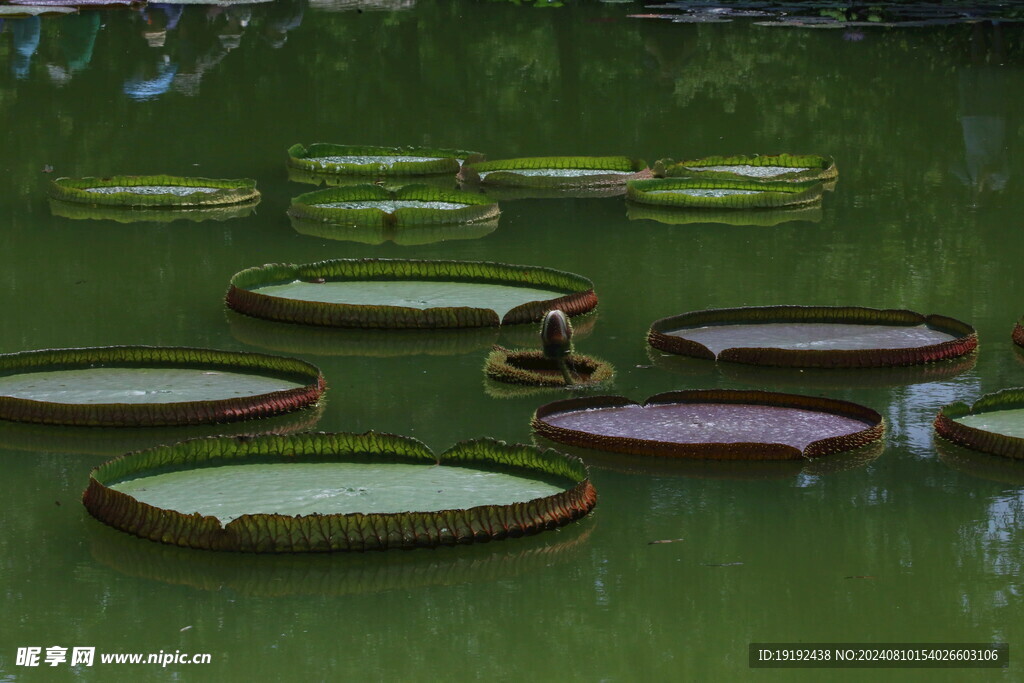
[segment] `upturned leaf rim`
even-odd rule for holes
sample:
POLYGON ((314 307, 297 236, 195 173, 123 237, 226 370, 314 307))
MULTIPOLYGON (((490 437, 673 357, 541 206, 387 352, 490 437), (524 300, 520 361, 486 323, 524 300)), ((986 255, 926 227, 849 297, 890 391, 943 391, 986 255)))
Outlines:
POLYGON ((965 355, 975 350, 978 344, 977 331, 969 324, 949 317, 935 314, 926 315, 903 309, 880 309, 864 307, 796 306, 787 305, 726 308, 695 311, 656 320, 648 330, 647 341, 651 347, 673 354, 752 365, 818 368, 870 368, 915 365, 941 361, 965 355), (717 356, 703 344, 669 333, 683 328, 719 324, 768 323, 766 322, 861 324, 904 326, 925 325, 956 337, 942 343, 896 349, 822 350, 753 347, 735 347, 722 350, 717 356))
POLYGON ((626 199, 632 202, 665 207, 735 209, 771 209, 808 205, 820 202, 824 189, 821 181, 762 181, 724 178, 720 179, 685 177, 632 180, 626 184, 626 199), (751 193, 719 196, 697 196, 680 193, 671 193, 675 190, 743 190, 751 193))
POLYGON ((130 453, 104 463, 92 471, 82 501, 88 511, 100 521, 138 537, 179 546, 212 550, 263 553, 319 552, 406 549, 481 542, 528 535, 567 524, 588 514, 598 499, 585 464, 578 458, 548 449, 485 438, 460 442, 437 456, 423 443, 410 437, 371 431, 362 434, 311 432, 287 436, 271 435, 240 438, 218 437, 191 440, 130 453), (372 462, 495 468, 513 473, 554 477, 566 484, 562 492, 519 503, 477 506, 464 509, 380 513, 312 514, 307 515, 247 514, 223 524, 216 517, 185 513, 151 506, 111 487, 116 481, 169 467, 208 466, 244 464, 247 459, 286 464, 303 461, 330 462, 372 462))
POLYGON ((462 163, 485 158, 480 152, 448 148, 405 146, 346 145, 331 143, 312 143, 308 147, 300 142, 288 148, 288 166, 317 174, 360 175, 375 177, 433 175, 457 175, 462 163), (314 160, 333 156, 434 157, 426 161, 401 161, 386 165, 374 162, 365 163, 319 162, 314 160))
POLYGON ((670 158, 658 160, 653 167, 654 176, 659 178, 670 177, 696 177, 714 179, 756 180, 756 178, 739 173, 727 171, 703 171, 698 169, 711 166, 770 166, 803 169, 763 179, 768 182, 783 181, 833 181, 839 176, 834 157, 814 154, 809 155, 784 153, 768 155, 718 155, 676 162, 670 158))
POLYGON ((475 223, 496 219, 500 214, 498 203, 482 194, 458 190, 446 190, 421 184, 405 186, 394 190, 370 184, 350 186, 337 186, 298 195, 292 199, 288 214, 291 218, 357 227, 402 228, 435 225, 475 223), (358 201, 384 201, 389 200, 460 203, 468 206, 450 209, 418 207, 403 207, 391 212, 378 208, 351 209, 322 206, 322 204, 358 201))
POLYGON ((939 436, 949 441, 973 450, 1018 460, 1024 459, 1024 438, 999 433, 985 430, 963 424, 956 420, 966 416, 1012 409, 1024 408, 1024 387, 1013 387, 982 395, 972 405, 958 401, 942 407, 933 422, 933 428, 939 436))
POLYGON ((325 326, 370 329, 440 329, 482 327, 539 322, 547 311, 558 308, 571 317, 589 312, 598 305, 591 280, 572 273, 539 266, 529 266, 480 261, 389 259, 362 259, 336 259, 304 264, 267 264, 240 271, 232 277, 225 301, 228 308, 255 317, 283 322, 325 326), (501 319, 493 309, 469 307, 436 307, 423 309, 389 305, 363 305, 309 301, 261 294, 252 289, 271 284, 296 280, 353 281, 368 280, 385 281, 426 280, 548 287, 564 292, 561 296, 523 303, 511 309, 501 319))
POLYGON ((526 157, 465 163, 459 173, 459 181, 464 184, 475 185, 540 189, 573 189, 623 186, 631 180, 651 177, 651 171, 644 160, 620 156, 550 156, 546 157, 526 157), (606 170, 610 173, 581 176, 541 176, 525 175, 517 171, 546 168, 557 169, 606 170))
POLYGON ((156 403, 110 403, 78 404, 0 396, 0 420, 59 425, 118 427, 155 427, 230 422, 281 414, 316 403, 326 389, 326 382, 318 367, 299 359, 256 353, 185 347, 141 346, 137 345, 46 349, 0 354, 0 373, 7 375, 29 373, 35 371, 82 369, 96 367, 180 367, 217 369, 232 372, 247 372, 287 378, 303 385, 299 387, 234 398, 156 403))
POLYGON ((698 389, 665 392, 652 396, 642 403, 617 395, 592 396, 559 400, 538 407, 530 421, 534 433, 550 440, 575 446, 642 456, 727 460, 788 460, 811 459, 856 449, 883 439, 885 428, 884 418, 874 410, 856 403, 830 398, 756 390, 698 389), (656 440, 604 435, 557 426, 546 422, 544 418, 563 413, 636 405, 646 406, 673 403, 712 403, 743 404, 794 408, 840 415, 863 421, 866 427, 854 433, 827 437, 809 443, 803 450, 787 444, 747 442, 721 443, 679 443, 656 440))
POLYGON ((49 185, 49 195, 56 200, 99 206, 114 206, 143 208, 206 207, 230 205, 257 200, 260 196, 255 180, 243 178, 239 179, 218 179, 164 175, 116 175, 107 177, 63 177, 52 180, 49 185), (88 192, 86 188, 105 187, 143 187, 147 186, 168 186, 206 188, 218 188, 213 192, 198 191, 183 195, 167 193, 143 195, 130 192, 118 192, 106 194, 88 192))

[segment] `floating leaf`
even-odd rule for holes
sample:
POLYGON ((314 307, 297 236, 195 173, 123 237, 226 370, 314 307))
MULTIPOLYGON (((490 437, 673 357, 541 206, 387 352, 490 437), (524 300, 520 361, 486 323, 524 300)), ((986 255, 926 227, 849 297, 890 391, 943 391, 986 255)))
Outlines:
POLYGON ((51 182, 49 190, 52 198, 66 202, 74 202, 98 206, 167 207, 202 207, 245 203, 258 199, 261 194, 255 189, 256 181, 248 179, 216 179, 155 175, 151 176, 114 176, 106 178, 58 178, 51 182))
POLYGON ((500 160, 465 164, 459 174, 460 182, 468 184, 482 184, 486 186, 516 187, 543 190, 548 189, 565 190, 609 187, 621 189, 627 181, 640 178, 649 178, 651 173, 645 162, 624 157, 532 157, 500 160))
POLYGON ((326 387, 318 368, 300 360, 259 354, 176 347, 114 346, 108 347, 40 350, 0 355, 0 419, 51 424, 100 426, 159 426, 227 422, 284 413, 316 402, 326 387))
POLYGON ((352 175, 376 177, 458 174, 463 161, 483 159, 479 153, 465 150, 437 148, 340 145, 328 143, 314 143, 307 148, 301 144, 294 145, 288 149, 288 164, 295 168, 314 173, 352 175))
POLYGON ((667 207, 753 209, 788 207, 813 204, 820 201, 823 190, 822 182, 815 181, 785 182, 763 182, 754 180, 708 179, 697 177, 680 178, 660 178, 630 181, 627 185, 626 198, 633 202, 667 207))
MULTIPOLYGON (((256 552, 314 552, 422 547, 466 543, 526 535, 563 525, 586 515, 597 501, 584 464, 577 459, 554 451, 484 439, 461 442, 436 458, 425 445, 411 438, 370 432, 363 434, 311 434, 255 437, 244 441, 220 438, 198 439, 127 454, 93 470, 83 502, 92 515, 111 526, 144 538, 194 548, 256 552), (398 501, 409 491, 395 490, 401 479, 389 482, 386 473, 390 464, 402 475, 412 466, 428 477, 478 473, 510 475, 554 491, 528 500, 474 505, 461 509, 452 509, 433 483, 417 494, 437 503, 409 511, 319 513, 315 508, 326 482, 343 487, 353 465, 365 466, 383 478, 374 487, 398 501), (229 495, 239 504, 224 521, 213 514, 190 513, 179 508, 195 508, 199 493, 191 497, 187 486, 179 490, 174 509, 151 505, 136 497, 160 495, 161 477, 220 478, 220 471, 229 474, 219 487, 223 490, 241 477, 250 481, 250 486, 238 485, 229 495), (274 468, 273 480, 284 485, 300 480, 308 465, 331 468, 337 466, 338 476, 318 476, 291 486, 278 506, 290 505, 294 499, 314 499, 309 514, 280 514, 257 511, 267 504, 250 487, 264 468, 274 468), (245 514, 247 496, 254 511, 245 514)), ((358 490, 328 492, 349 502, 362 496, 358 490)), ((214 505, 226 497, 220 494, 211 500, 214 505)))
POLYGON ((391 228, 396 229, 489 221, 496 219, 500 213, 498 205, 484 195, 456 190, 445 190, 425 185, 410 185, 393 191, 375 185, 358 185, 346 187, 335 187, 304 194, 294 198, 288 212, 291 217, 307 221, 317 221, 346 227, 391 228))
POLYGON ((654 172, 655 177, 696 177, 706 180, 717 179, 771 181, 833 181, 839 176, 833 158, 819 155, 800 155, 782 154, 778 155, 756 155, 714 156, 678 162, 669 159, 656 161, 654 172))
POLYGON ((351 328, 410 328, 431 329, 492 326, 539 321, 548 310, 558 308, 573 316, 591 311, 598 302, 591 282, 581 276, 546 268, 471 261, 430 261, 387 259, 341 259, 301 265, 272 264, 241 271, 232 278, 226 301, 229 308, 253 316, 278 321, 351 328))
POLYGON ((925 316, 911 311, 857 307, 767 306, 696 311, 654 321, 649 331, 647 340, 653 348, 675 354, 747 364, 790 367, 853 368, 901 366, 934 362, 965 355, 977 348, 977 336, 973 326, 938 314, 925 316))
POLYGON ((854 403, 824 398, 756 391, 716 390, 690 390, 655 395, 641 405, 621 396, 599 396, 555 401, 537 409, 532 420, 533 430, 542 437, 571 445, 640 455, 735 460, 794 460, 817 457, 861 447, 880 439, 884 433, 884 421, 877 412, 854 403))
POLYGON ((1024 459, 1024 388, 1011 388, 984 395, 971 406, 958 402, 943 407, 934 421, 934 428, 941 437, 960 445, 977 451, 1017 459, 1024 459))

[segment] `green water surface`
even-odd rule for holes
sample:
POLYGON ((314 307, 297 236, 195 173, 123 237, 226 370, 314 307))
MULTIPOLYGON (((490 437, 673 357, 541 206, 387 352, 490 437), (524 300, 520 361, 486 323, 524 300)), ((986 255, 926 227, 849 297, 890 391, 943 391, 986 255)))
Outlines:
MULTIPOLYGON (((469 0, 361 2, 279 0, 246 7, 172 9, 122 10, 4 21, 0 29, 0 351, 120 344, 182 345, 252 351, 281 344, 277 335, 234 334, 222 302, 231 275, 253 265, 365 257, 488 260, 557 268, 592 278, 601 303, 593 332, 576 346, 618 368, 612 392, 638 400, 669 389, 770 388, 851 400, 879 410, 888 422, 884 454, 865 466, 831 474, 754 479, 645 468, 592 469, 600 500, 592 516, 560 530, 483 546, 311 558, 220 557, 134 539, 92 520, 79 502, 91 469, 106 458, 23 441, 2 442, 0 678, 4 680, 387 681, 483 680, 620 681, 1024 680, 1024 490, 1017 479, 940 461, 930 425, 941 405, 1024 383, 1024 366, 1009 337, 1022 306, 1024 37, 1018 24, 817 30, 628 18, 661 11, 641 4, 579 0, 558 8, 469 0), (503 201, 499 228, 477 239, 410 245, 342 242, 296 233, 285 216, 291 199, 310 187, 287 180, 287 147, 310 142, 476 148, 492 158, 623 154, 652 161, 738 154, 817 153, 835 157, 839 184, 823 198, 820 219, 765 226, 629 220, 622 197, 503 201), (914 383, 849 380, 849 373, 730 372, 709 361, 662 364, 643 339, 653 320, 703 308, 790 304, 867 306, 941 313, 974 324, 981 340, 976 363, 957 376, 900 374, 914 383), (257 179, 263 200, 254 214, 224 222, 126 223, 52 216, 45 185, 53 176, 108 176, 124 173, 257 179), (1009 670, 750 670, 747 644, 762 642, 1010 642, 1009 670), (56 646, 111 652, 210 652, 208 665, 18 667, 17 647, 56 646)), ((461 439, 482 436, 529 442, 529 419, 543 397, 491 399, 482 388, 487 343, 435 355, 381 342, 382 353, 297 345, 296 355, 319 364, 330 386, 318 430, 388 431, 417 437, 439 452, 461 439)))

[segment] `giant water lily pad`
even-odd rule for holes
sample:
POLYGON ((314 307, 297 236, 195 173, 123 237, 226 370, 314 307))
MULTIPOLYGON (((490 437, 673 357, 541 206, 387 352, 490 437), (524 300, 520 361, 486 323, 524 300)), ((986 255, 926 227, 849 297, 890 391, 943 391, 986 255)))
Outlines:
POLYGON ((620 396, 601 396, 557 401, 538 408, 532 420, 533 430, 544 438, 577 446, 641 455, 732 460, 791 460, 817 457, 861 447, 880 439, 884 432, 884 421, 876 411, 853 403, 824 398, 756 391, 714 390, 691 390, 659 394, 640 404, 620 396))
POLYGON ((457 174, 463 162, 484 159, 479 153, 465 150, 437 148, 367 146, 315 143, 307 147, 301 144, 294 145, 288 149, 288 165, 307 172, 375 177, 457 174))
POLYGON ((659 178, 630 181, 627 185, 626 197, 629 201, 666 207, 736 209, 773 209, 813 204, 820 202, 823 189, 822 183, 817 181, 763 182, 755 180, 713 179, 687 177, 683 178, 659 178))
POLYGON ((114 176, 103 178, 58 178, 49 185, 50 196, 57 200, 94 205, 130 207, 202 207, 237 204, 255 201, 260 195, 252 179, 212 179, 156 175, 152 176, 114 176))
POLYGON ((934 428, 940 436, 959 445, 982 452, 1024 460, 1024 388, 1014 388, 984 395, 972 405, 958 402, 943 407, 934 422, 934 428))
POLYGON ((251 316, 286 322, 356 328, 431 328, 483 327, 539 321, 548 310, 558 308, 570 315, 580 315, 593 309, 598 302, 591 281, 578 275, 540 267, 464 261, 425 261, 390 259, 343 259, 300 265, 271 264, 242 271, 233 276, 226 300, 228 307, 251 316))
POLYGON ((293 199, 288 214, 294 218, 348 227, 387 228, 406 228, 491 221, 500 215, 498 205, 482 194, 455 190, 448 191, 424 185, 414 185, 392 190, 374 185, 358 185, 349 187, 335 187, 303 194, 293 199))
POLYGON ((650 177, 651 173, 645 162, 624 157, 532 157, 470 163, 465 164, 458 175, 462 183, 524 188, 569 190, 578 188, 623 187, 628 180, 650 177))
POLYGON ((160 426, 234 421, 288 412, 317 402, 326 385, 317 367, 298 360, 267 355, 174 347, 116 346, 110 347, 41 350, 0 355, 0 419, 52 424, 102 426, 160 426))
POLYGON ((833 158, 819 155, 782 155, 719 156, 676 162, 671 159, 658 160, 654 167, 654 176, 659 177, 696 177, 707 179, 753 180, 762 181, 831 181, 837 178, 838 173, 833 158))
POLYGON ((697 311, 661 319, 653 323, 648 334, 648 342, 657 349, 683 355, 748 364, 796 367, 878 367, 912 365, 949 359, 969 353, 977 347, 977 334, 971 325, 943 316, 925 315, 903 310, 887 310, 857 307, 768 306, 697 311))
POLYGON ((187 547, 256 552, 299 552, 409 548, 468 543, 526 535, 565 524, 589 513, 597 499, 583 462, 555 451, 485 439, 459 443, 438 457, 416 439, 372 432, 364 434, 329 434, 201 439, 130 453, 94 469, 83 501, 89 512, 105 523, 141 537, 187 547))

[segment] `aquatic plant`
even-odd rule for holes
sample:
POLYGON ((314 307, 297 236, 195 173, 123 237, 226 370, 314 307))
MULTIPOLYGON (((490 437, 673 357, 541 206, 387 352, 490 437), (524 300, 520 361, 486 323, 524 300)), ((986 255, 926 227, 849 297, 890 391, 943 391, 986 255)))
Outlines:
POLYGON ((638 455, 731 460, 793 460, 818 457, 865 446, 880 439, 884 433, 884 420, 876 411, 854 403, 826 398, 757 391, 721 390, 689 390, 657 394, 641 404, 621 396, 597 396, 556 401, 537 408, 531 423, 536 434, 548 439, 576 446, 638 455))
POLYGON ((182 177, 165 175, 137 176, 122 175, 103 178, 84 177, 80 178, 59 177, 50 183, 49 192, 52 198, 66 202, 75 202, 99 206, 168 207, 197 207, 236 204, 256 200, 260 196, 253 179, 218 179, 182 177))
MULTIPOLYGON (((197 439, 130 453, 93 469, 82 503, 94 517, 114 527, 143 538, 186 547, 251 552, 307 552, 380 550, 462 544, 523 536, 564 525, 587 514, 596 502, 596 493, 581 460, 550 450, 486 439, 460 442, 437 457, 417 439, 368 431, 364 434, 326 433, 258 437, 197 439), (449 496, 427 492, 437 504, 422 510, 369 511, 293 514, 259 512, 267 503, 254 496, 250 488, 230 484, 250 466, 270 467, 277 489, 293 484, 286 495, 290 498, 310 496, 309 483, 302 480, 303 466, 324 465, 343 474, 354 466, 408 472, 410 467, 452 477, 480 471, 497 473, 556 492, 517 502, 475 505, 453 510, 449 496), (141 500, 169 487, 156 478, 159 473, 186 473, 189 482, 225 475, 224 486, 231 491, 218 497, 237 501, 240 514, 219 513, 230 522, 212 514, 195 513, 197 495, 185 495, 171 508, 154 506, 141 500)), ((346 508, 360 509, 362 496, 387 495, 385 483, 370 491, 337 492, 346 508)), ((327 501, 332 496, 318 496, 313 499, 327 501)))
POLYGON ((353 227, 380 228, 390 227, 407 228, 444 224, 481 222, 496 219, 500 213, 498 205, 482 194, 455 190, 443 190, 425 185, 413 185, 391 190, 373 185, 357 185, 348 187, 335 187, 303 194, 293 198, 288 213, 293 218, 353 227))
POLYGON ((934 421, 933 425, 938 435, 954 443, 974 450, 1015 459, 1024 459, 1024 388, 1011 388, 984 395, 971 405, 961 402, 955 402, 942 408, 934 421))
POLYGON ((648 332, 648 343, 654 348, 675 354, 747 364, 793 367, 856 368, 899 366, 936 362, 968 354, 977 347, 977 335, 973 327, 964 322, 940 315, 924 315, 910 311, 859 307, 767 306, 703 310, 672 316, 655 321, 648 332))
POLYGON ((484 156, 474 151, 442 148, 342 145, 327 143, 315 143, 307 147, 301 144, 295 144, 288 149, 288 164, 298 169, 317 173, 370 176, 456 175, 462 164, 482 160, 484 156))
POLYGON ((620 157, 531 157, 499 160, 464 164, 458 176, 461 183, 543 189, 594 188, 604 186, 622 186, 629 180, 650 177, 651 172, 644 161, 620 157))
POLYGON ((834 181, 838 175, 834 159, 819 155, 800 155, 782 154, 778 155, 754 155, 714 156, 677 162, 669 158, 657 161, 653 168, 654 177, 697 177, 708 180, 715 179, 776 181, 834 181))
POLYGON ((511 265, 490 262, 384 259, 339 259, 307 264, 272 264, 246 269, 233 276, 225 301, 230 308, 248 315, 278 321, 352 328, 411 328, 430 329, 491 326, 539 322, 547 311, 558 308, 573 316, 592 311, 598 303, 591 281, 578 275, 543 267, 511 265))
POLYGON ((512 384, 548 387, 585 387, 603 384, 614 378, 614 369, 608 363, 586 355, 573 353, 556 360, 537 350, 511 350, 495 344, 485 363, 485 374, 490 378, 498 381, 512 384))
POLYGON ((260 354, 180 347, 112 346, 104 347, 36 350, 0 355, 0 419, 49 424, 128 427, 159 426, 228 422, 283 413, 316 403, 327 386, 318 368, 301 360, 260 354))
POLYGON ((629 201, 667 207, 753 209, 788 207, 812 204, 820 201, 823 190, 821 181, 767 182, 753 180, 711 179, 687 177, 683 178, 660 178, 630 181, 627 185, 626 196, 629 201))

